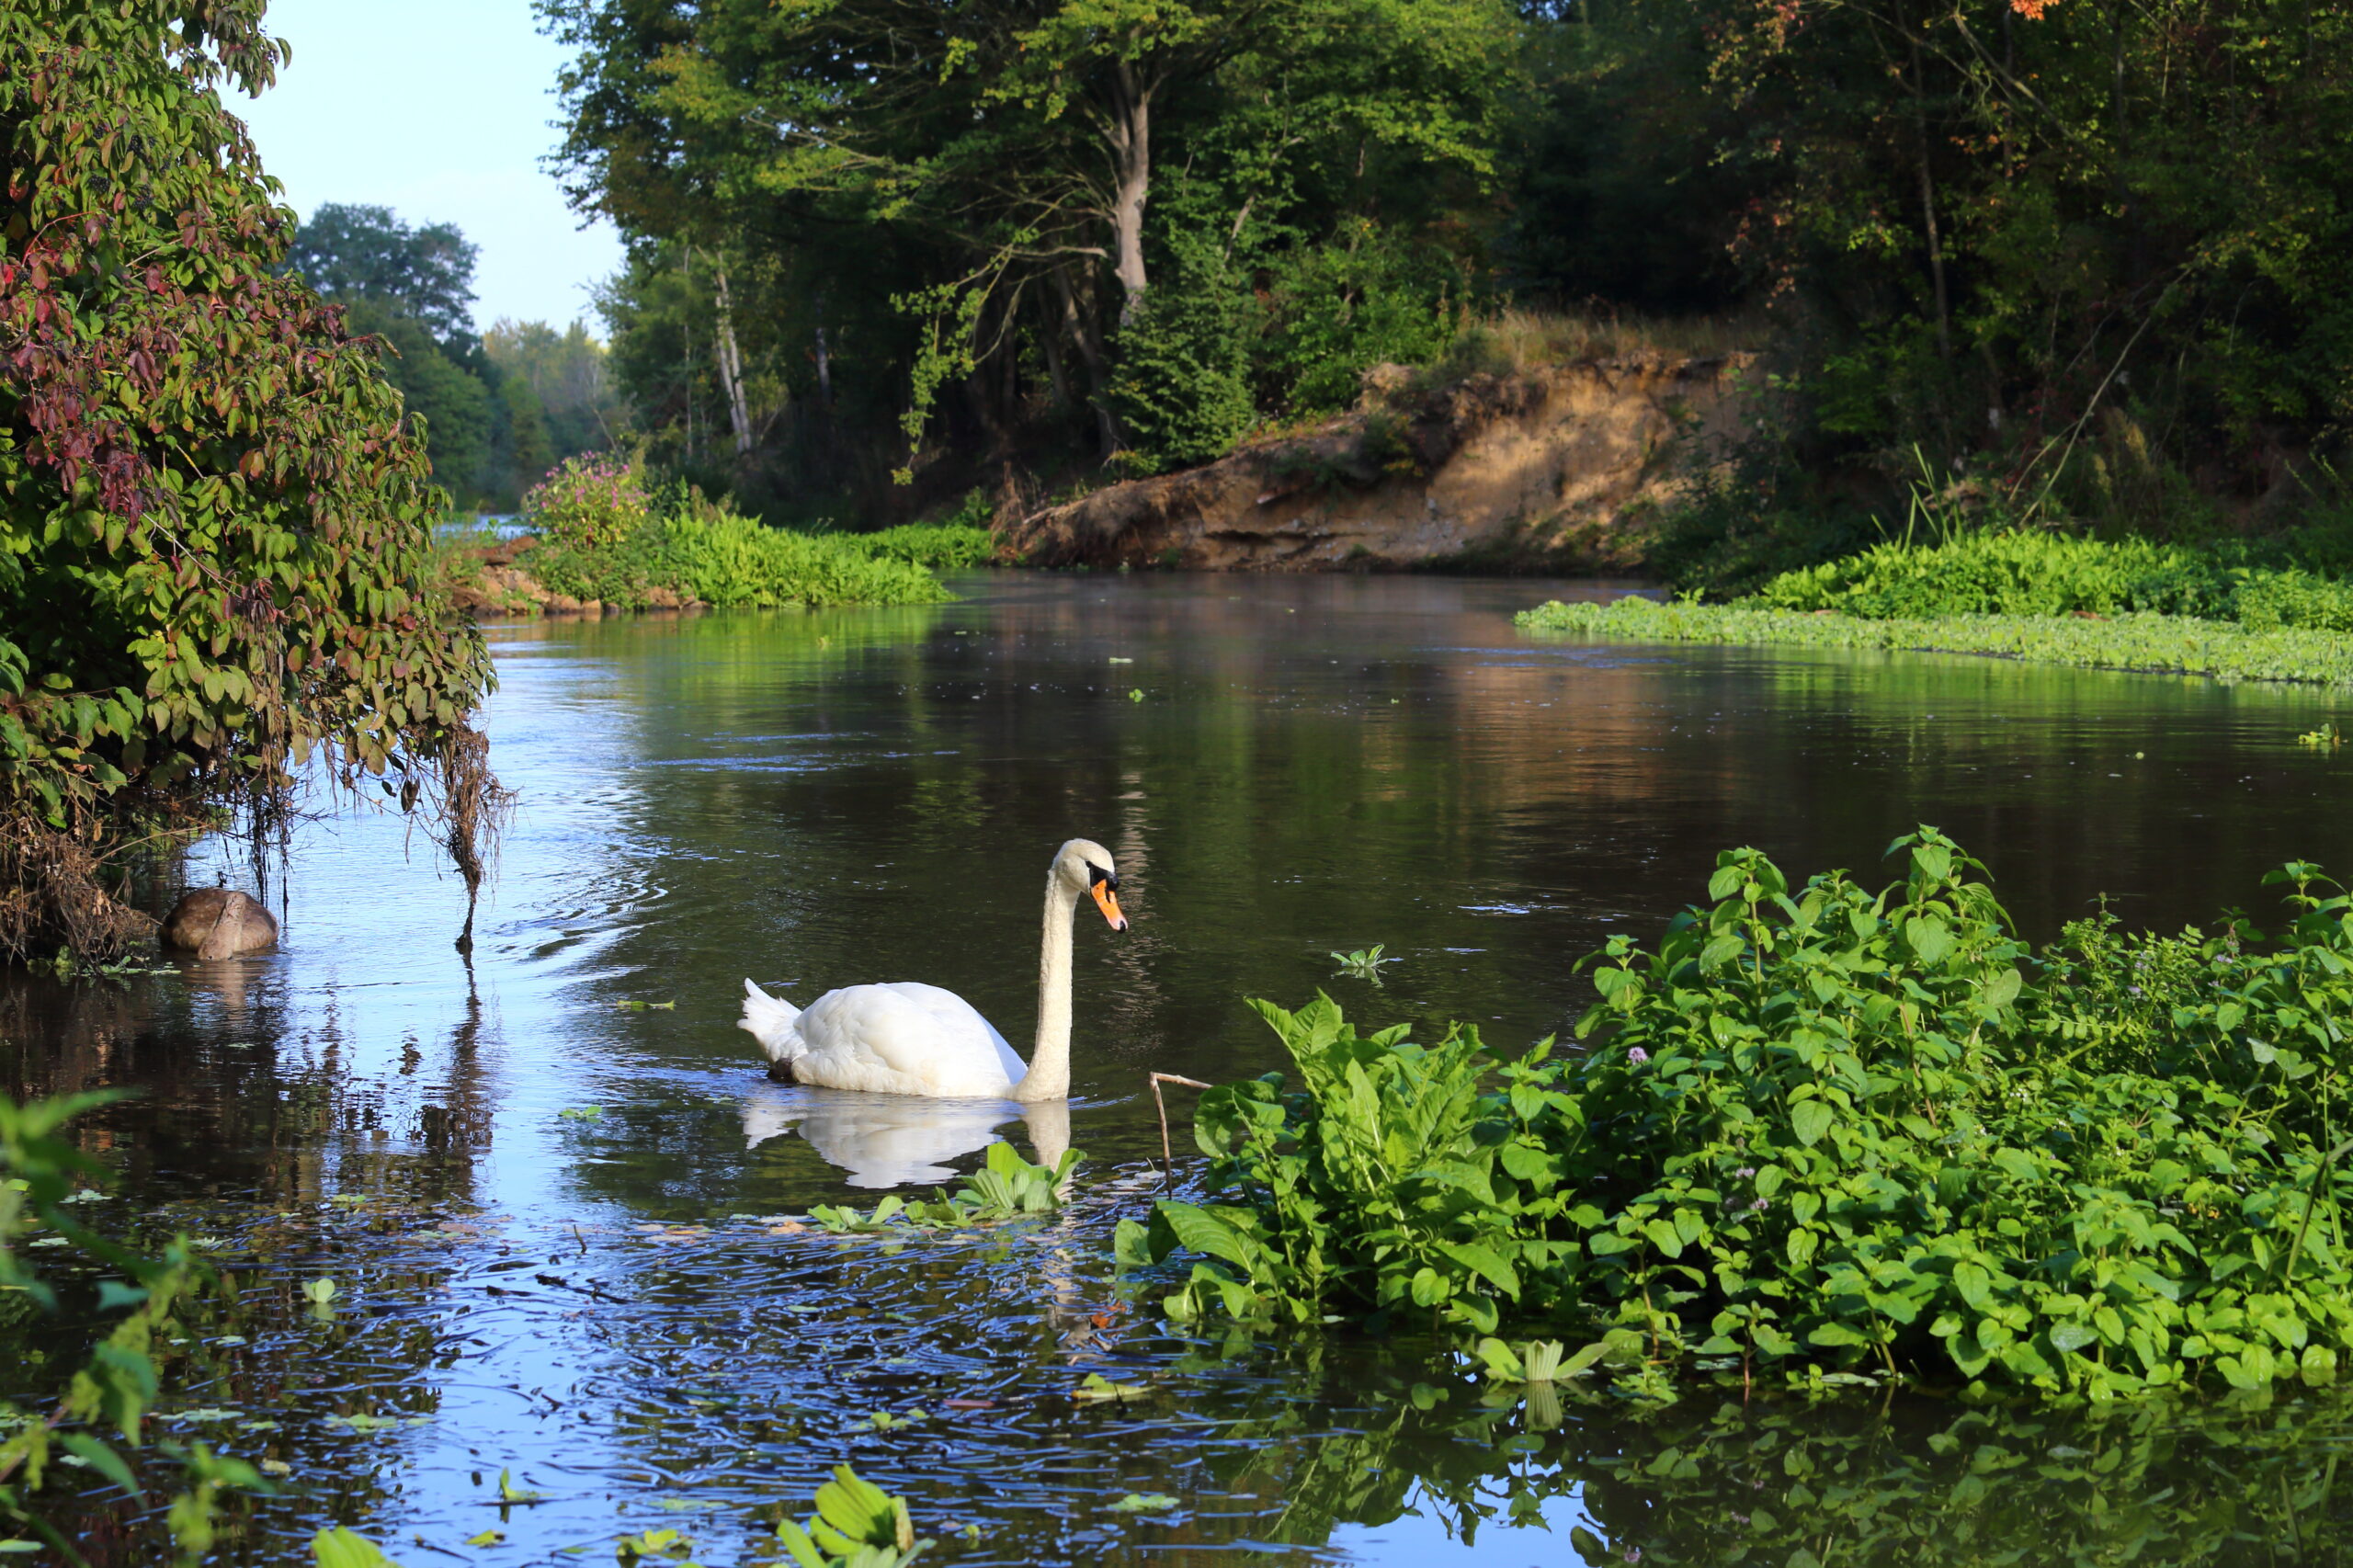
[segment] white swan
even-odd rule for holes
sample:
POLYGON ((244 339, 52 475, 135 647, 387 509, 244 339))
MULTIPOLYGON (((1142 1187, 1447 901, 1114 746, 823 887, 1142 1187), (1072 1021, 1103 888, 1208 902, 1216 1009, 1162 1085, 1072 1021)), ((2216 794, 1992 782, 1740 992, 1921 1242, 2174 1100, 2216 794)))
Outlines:
POLYGON ((1114 931, 1128 927, 1117 900, 1118 880, 1110 853, 1090 841, 1076 838, 1060 846, 1049 872, 1040 956, 1039 1019, 1031 1061, 1025 1066, 999 1033, 969 1003, 945 989, 917 983, 867 983, 826 992, 803 1010, 768 995, 747 978, 741 1026, 759 1041, 778 1075, 805 1084, 848 1090, 956 1098, 1008 1097, 1028 1103, 1067 1098, 1070 1076, 1072 924, 1079 896, 1090 894, 1114 931))

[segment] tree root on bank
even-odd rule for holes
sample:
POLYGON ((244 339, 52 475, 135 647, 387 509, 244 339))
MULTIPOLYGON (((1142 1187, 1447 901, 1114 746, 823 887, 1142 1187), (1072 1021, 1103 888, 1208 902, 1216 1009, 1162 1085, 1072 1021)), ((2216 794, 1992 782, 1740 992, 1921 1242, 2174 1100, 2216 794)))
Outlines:
POLYGON ((121 846, 102 854, 103 835, 58 829, 38 821, 0 821, 0 956, 24 962, 63 949, 83 961, 119 959, 133 946, 154 942, 159 924, 154 916, 124 903, 108 892, 100 878, 103 867, 121 846))

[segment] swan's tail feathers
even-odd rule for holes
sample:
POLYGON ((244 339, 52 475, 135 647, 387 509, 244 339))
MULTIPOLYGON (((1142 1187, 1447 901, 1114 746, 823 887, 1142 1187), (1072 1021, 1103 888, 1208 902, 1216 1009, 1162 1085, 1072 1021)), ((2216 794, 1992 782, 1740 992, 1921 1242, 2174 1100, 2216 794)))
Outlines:
POLYGON ((801 1010, 790 1004, 768 995, 748 978, 745 983, 745 1001, 739 1027, 755 1036, 772 1063, 784 1063, 801 1054, 804 1048, 794 1028, 801 1010))

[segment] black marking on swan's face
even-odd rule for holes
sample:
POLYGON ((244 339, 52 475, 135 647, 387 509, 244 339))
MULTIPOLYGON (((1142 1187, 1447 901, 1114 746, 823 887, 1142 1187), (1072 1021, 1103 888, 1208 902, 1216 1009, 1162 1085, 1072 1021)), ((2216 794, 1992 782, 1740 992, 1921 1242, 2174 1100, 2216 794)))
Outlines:
POLYGON ((1119 880, 1116 873, 1089 862, 1086 862, 1089 887, 1103 885, 1117 892, 1119 888, 1119 880))

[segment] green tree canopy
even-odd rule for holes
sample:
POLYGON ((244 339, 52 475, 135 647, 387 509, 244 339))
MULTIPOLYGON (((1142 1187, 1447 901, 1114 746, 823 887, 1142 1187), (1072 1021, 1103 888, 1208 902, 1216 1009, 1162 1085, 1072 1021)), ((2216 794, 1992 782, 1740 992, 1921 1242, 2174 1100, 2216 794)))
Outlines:
POLYGON ((564 81, 569 119, 563 155, 574 200, 642 238, 707 247, 716 267, 739 272, 782 251, 806 290, 847 313, 880 292, 910 317, 888 368, 912 388, 915 426, 949 386, 983 430, 1006 431, 1034 388, 1065 407, 1082 399, 1116 436, 1108 388, 1120 327, 1133 320, 1176 225, 1199 228, 1221 244, 1322 241, 1346 214, 1372 210, 1410 223, 1429 214, 1433 188, 1486 183, 1518 22, 1506 0, 1242 0, 1219 7, 1142 0, 976 0, 943 6, 900 0, 715 0, 688 11, 618 0, 540 0, 553 29, 580 51, 564 81), (1173 174, 1191 193, 1153 228, 1173 174))
POLYGON ((479 251, 453 224, 438 222, 413 228, 386 207, 324 202, 296 232, 281 267, 336 301, 369 300, 424 325, 438 342, 471 332, 473 272, 479 251))

